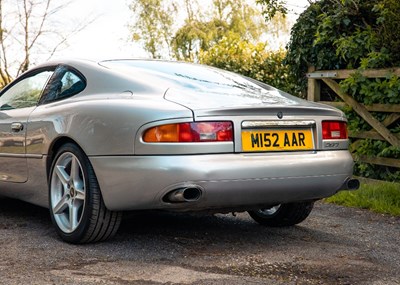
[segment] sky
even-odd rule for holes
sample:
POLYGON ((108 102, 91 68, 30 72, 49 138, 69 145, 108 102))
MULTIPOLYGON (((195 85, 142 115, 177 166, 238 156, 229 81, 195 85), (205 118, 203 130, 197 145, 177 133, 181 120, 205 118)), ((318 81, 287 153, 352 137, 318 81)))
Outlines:
MULTIPOLYGON (((90 0, 80 1, 76 0, 62 12, 64 16, 69 18, 76 22, 85 19, 91 19, 95 18, 94 22, 90 23, 86 28, 68 39, 68 46, 58 51, 53 58, 62 57, 89 58, 117 58, 128 57, 143 58, 149 56, 140 46, 129 41, 129 31, 128 26, 132 13, 129 9, 128 5, 132 0, 90 0)), ((295 11, 288 15, 293 18, 305 8, 308 4, 307 0, 287 0, 288 8, 295 11)))
POLYGON ((87 0, 83 1, 75 1, 61 13, 76 22, 86 19, 93 22, 89 23, 83 30, 68 39, 68 46, 62 49, 56 53, 56 57, 80 57, 84 58, 105 57, 143 57, 147 54, 138 46, 129 41, 129 32, 128 25, 131 14, 126 0, 87 0), (139 56, 135 56, 135 53, 140 53, 139 56))

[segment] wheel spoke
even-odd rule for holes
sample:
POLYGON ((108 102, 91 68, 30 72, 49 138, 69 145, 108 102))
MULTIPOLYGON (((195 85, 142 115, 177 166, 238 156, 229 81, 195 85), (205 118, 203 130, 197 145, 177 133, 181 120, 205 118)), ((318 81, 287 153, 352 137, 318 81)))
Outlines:
POLYGON ((81 172, 80 166, 78 160, 74 157, 72 157, 71 162, 71 173, 70 171, 72 182, 73 180, 74 184, 81 181, 80 174, 80 170, 81 172))
POLYGON ((69 195, 67 194, 65 194, 60 200, 53 208, 53 213, 56 214, 62 214, 68 206, 70 199, 69 195))
POLYGON ((78 211, 80 207, 80 203, 78 203, 75 201, 71 201, 69 209, 69 214, 70 229, 71 231, 75 230, 79 223, 79 220, 78 211))
POLYGON ((55 168, 55 173, 56 171, 57 176, 60 180, 65 189, 66 186, 70 180, 70 177, 65 170, 65 167, 61 165, 57 165, 55 168))
POLYGON ((76 193, 76 195, 75 199, 78 200, 84 201, 85 199, 85 193, 84 189, 75 189, 76 193))
POLYGON ((82 179, 82 170, 78 161, 76 158, 73 158, 71 162, 71 175, 72 183, 77 191, 83 193, 84 191, 84 182, 82 179))

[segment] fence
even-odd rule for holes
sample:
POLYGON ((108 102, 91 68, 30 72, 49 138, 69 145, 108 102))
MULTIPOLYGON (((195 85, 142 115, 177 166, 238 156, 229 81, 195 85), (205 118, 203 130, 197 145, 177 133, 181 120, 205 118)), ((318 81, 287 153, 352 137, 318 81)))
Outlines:
MULTIPOLYGON (((391 133, 388 127, 400 119, 400 104, 379 104, 365 105, 358 102, 351 96, 342 91, 337 80, 347 79, 357 70, 328 70, 316 71, 314 67, 310 67, 307 75, 308 79, 308 91, 307 98, 311 101, 324 103, 335 107, 342 108, 347 104, 373 128, 369 131, 350 132, 349 136, 354 139, 350 149, 354 151, 359 143, 361 139, 384 140, 396 147, 400 147, 400 134, 391 133), (343 102, 321 101, 321 81, 330 88, 343 102), (375 118, 371 112, 381 112, 390 113, 385 120, 380 121, 375 118)), ((384 166, 400 168, 400 159, 364 156, 356 156, 356 160, 362 162, 384 166)), ((385 78, 389 75, 396 75, 400 77, 400 68, 393 68, 389 69, 384 69, 366 70, 361 74, 368 78, 385 78)))

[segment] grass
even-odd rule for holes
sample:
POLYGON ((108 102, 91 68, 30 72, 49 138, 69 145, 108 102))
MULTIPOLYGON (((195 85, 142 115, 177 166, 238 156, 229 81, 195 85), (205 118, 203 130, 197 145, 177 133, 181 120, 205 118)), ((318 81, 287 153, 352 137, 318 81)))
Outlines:
POLYGON ((400 183, 378 182, 372 183, 361 183, 361 187, 356 191, 342 191, 329 198, 325 199, 325 202, 337 204, 350 207, 355 207, 364 209, 368 209, 374 212, 393 215, 394 216, 400 216, 400 183))

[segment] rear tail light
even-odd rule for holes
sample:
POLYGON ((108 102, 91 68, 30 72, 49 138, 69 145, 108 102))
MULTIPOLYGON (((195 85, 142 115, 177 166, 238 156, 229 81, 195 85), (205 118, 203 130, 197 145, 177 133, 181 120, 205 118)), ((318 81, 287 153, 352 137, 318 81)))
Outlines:
POLYGON ((143 136, 143 141, 146 142, 220 142, 233 141, 233 129, 232 122, 206 122, 184 123, 170 124, 158 126, 146 130, 143 136))
POLYGON ((347 126, 346 122, 342 121, 323 121, 322 124, 322 136, 323 140, 338 139, 348 139, 347 126))

